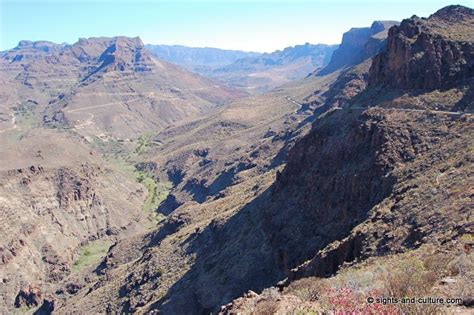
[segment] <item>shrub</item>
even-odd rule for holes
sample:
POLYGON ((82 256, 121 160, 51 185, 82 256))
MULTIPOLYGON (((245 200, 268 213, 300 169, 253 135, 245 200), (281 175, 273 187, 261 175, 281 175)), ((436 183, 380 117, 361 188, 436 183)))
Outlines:
MULTIPOLYGON (((424 264, 420 259, 413 257, 409 257, 400 260, 393 264, 390 272, 387 276, 385 286, 386 296, 395 297, 399 299, 406 297, 428 297, 433 291, 433 287, 437 280, 437 275, 432 271, 426 269, 424 264)), ((403 314, 434 314, 439 313, 442 306, 438 304, 407 304, 399 303, 395 305, 403 314)))
POLYGON ((367 298, 372 297, 375 299, 381 297, 381 295, 378 291, 374 290, 369 291, 367 295, 360 292, 357 292, 347 287, 343 287, 338 290, 329 289, 326 294, 327 304, 331 312, 336 315, 357 314, 377 314, 392 315, 399 314, 398 309, 394 306, 389 304, 367 303, 367 298))
POLYGON ((312 277, 310 278, 304 278, 297 281, 293 283, 288 287, 287 292, 292 294, 298 297, 304 301, 313 302, 318 301, 323 293, 327 291, 328 286, 326 282, 322 279, 312 277))

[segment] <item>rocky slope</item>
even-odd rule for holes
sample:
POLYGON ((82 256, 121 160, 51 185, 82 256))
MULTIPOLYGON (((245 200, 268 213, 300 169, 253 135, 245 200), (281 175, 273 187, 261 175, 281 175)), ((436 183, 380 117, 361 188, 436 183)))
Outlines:
POLYGON ((473 41, 474 37, 474 11, 469 8, 457 6, 450 6, 440 10, 427 18, 414 17, 404 20, 401 24, 390 29, 388 39, 386 51, 375 58, 370 74, 369 85, 382 85, 396 89, 421 89, 430 90, 446 88, 453 85, 471 78, 474 71, 473 57, 474 53, 473 41))
MULTIPOLYGON (((431 244, 436 248, 448 248, 454 244, 462 247, 462 237, 470 233, 470 200, 468 189, 472 169, 462 148, 472 144, 472 121, 464 122, 461 117, 432 116, 374 109, 350 114, 336 111, 320 122, 309 135, 299 142, 291 152, 286 169, 278 178, 268 200, 262 205, 263 213, 260 222, 264 242, 258 248, 268 248, 267 260, 262 260, 262 254, 254 256, 262 270, 274 270, 275 277, 279 279, 288 278, 286 284, 302 278, 332 276, 343 267, 373 257, 406 252, 419 248, 423 244, 431 244), (334 128, 336 122, 345 127, 334 128), (465 135, 458 138, 456 134, 465 135)), ((248 280, 255 284, 248 288, 259 292, 262 288, 261 280, 248 280)), ((366 292, 376 287, 365 284, 360 284, 366 292)), ((232 251, 216 259, 231 259, 232 251)), ((311 304, 313 310, 323 310, 316 305, 311 304)), ((297 301, 291 305, 295 310, 299 306, 297 301)), ((316 293, 323 295, 327 293, 317 289, 316 293)), ((310 287, 310 280, 304 287, 310 287)), ((312 301, 308 296, 306 302, 312 301)))
MULTIPOLYGON (((465 269, 472 258, 459 249, 470 245, 468 236, 471 232, 470 188, 471 156, 464 148, 472 146, 472 119, 470 115, 414 111, 407 107, 425 97, 424 102, 440 103, 447 95, 427 92, 425 96, 418 94, 404 97, 404 108, 400 108, 401 99, 388 100, 380 95, 371 102, 381 108, 363 110, 361 100, 374 93, 367 85, 367 76, 357 79, 365 82, 354 101, 347 97, 346 109, 333 111, 316 121, 312 132, 301 140, 290 152, 285 170, 276 176, 276 182, 228 219, 215 221, 186 241, 186 252, 196 257, 190 270, 169 290, 167 295, 150 306, 166 312, 214 311, 233 295, 249 289, 259 291, 285 278, 289 282, 309 276, 325 277, 334 275, 342 266, 362 261, 372 257, 408 252, 428 245, 446 251, 449 261, 463 260, 465 269)), ((354 82, 341 76, 333 85, 345 88, 354 82)), ((441 279, 437 277, 426 283, 426 290, 434 289, 441 279)), ((458 283, 467 283, 472 275, 468 273, 458 274, 458 283)), ((289 297, 281 298, 293 300, 293 307, 308 302, 289 297)), ((464 302, 469 296, 469 291, 461 294, 464 302)), ((333 103, 334 98, 327 98, 326 102, 333 103)), ((366 285, 363 290, 373 289, 366 285)))
POLYGON ((287 277, 312 276, 325 276, 334 274, 342 263, 371 256, 413 249, 425 242, 444 242, 452 239, 445 232, 457 225, 461 232, 458 237, 466 233, 469 226, 469 200, 467 190, 471 168, 463 162, 466 158, 461 148, 471 145, 472 122, 449 118, 432 118, 396 112, 392 114, 375 110, 360 114, 334 113, 318 122, 314 131, 291 150, 286 168, 277 178, 275 184, 225 222, 216 222, 192 239, 189 250, 197 256, 192 268, 171 290, 168 296, 157 305, 165 312, 187 312, 193 309, 212 310, 228 301, 231 296, 249 289, 258 291, 287 277), (437 186, 435 176, 424 178, 429 174, 436 174, 439 167, 439 175, 447 169, 453 170, 445 184, 457 192, 446 198, 434 192, 437 186), (426 161, 433 161, 435 156, 453 157, 446 161, 442 158, 431 168, 418 170, 411 164, 426 165, 426 161), (296 270, 294 275, 289 271, 317 254, 309 265, 296 270), (454 135, 447 131, 443 136, 439 131, 454 128, 452 133, 464 135, 453 143, 454 135), (439 214, 432 204, 436 204, 444 210, 439 214), (460 169, 450 169, 461 162, 460 169), (385 238, 389 232, 394 238, 385 238), (400 169, 393 169, 396 164, 400 169))
MULTIPOLYGON (((389 27, 399 23, 388 21, 375 21, 370 28, 353 28, 344 34, 342 43, 334 53, 329 64, 325 67, 310 74, 309 77, 315 77, 336 76, 337 78, 326 92, 320 96, 320 90, 315 89, 314 93, 304 96, 304 102, 310 107, 316 109, 315 113, 320 114, 334 107, 346 107, 359 94, 367 88, 369 73, 372 63, 372 58, 385 49, 389 27)), ((368 94, 367 97, 361 100, 362 106, 366 106, 365 102, 372 102, 368 94)))
POLYGON ((172 65, 154 58, 147 52, 139 38, 116 37, 81 39, 73 45, 57 45, 50 43, 21 42, 19 46, 1 54, 0 65, 3 85, 0 94, 2 101, 1 114, 4 118, 3 129, 10 127, 10 116, 17 116, 25 113, 31 116, 35 125, 43 125, 72 128, 89 137, 112 137, 116 139, 124 139, 137 137, 147 131, 161 129, 177 121, 202 115, 209 110, 239 97, 242 93, 225 87, 217 83, 192 74, 172 65))
MULTIPOLYGON (((373 74, 374 67, 386 68, 384 55, 395 55, 394 46, 382 44, 392 41, 395 34, 390 30, 388 40, 375 43, 369 31, 353 52, 362 59, 325 75, 317 74, 279 88, 270 93, 234 102, 200 119, 183 122, 147 136, 128 157, 128 161, 136 161, 139 169, 157 177, 166 175, 173 184, 170 195, 157 209, 166 218, 150 231, 142 230, 114 241, 103 259, 82 272, 70 274, 44 291, 51 295, 42 305, 59 313, 153 313, 176 314, 223 313, 308 313, 322 311, 368 313, 437 313, 445 311, 468 311, 472 294, 472 160, 473 118, 468 105, 470 75, 457 79, 438 89, 395 89, 373 74), (461 298, 451 306, 366 304, 367 296, 435 296, 461 298), (371 59, 381 48, 382 54, 371 59)), ((473 41, 464 37, 470 9, 457 7, 443 10, 462 12, 463 18, 450 21, 451 14, 437 14, 427 19, 425 33, 433 33, 438 24, 448 25, 452 35, 441 46, 455 40, 454 46, 473 41)), ((15 297, 10 291, 9 306, 39 304, 38 285, 25 283, 15 297)), ((85 181, 78 168, 73 171, 81 185, 101 193, 100 185, 93 180, 85 181)), ((72 201, 77 194, 60 194, 61 200, 72 201)), ((463 67, 453 67, 453 76, 464 73, 463 67)), ((75 186, 63 179, 61 187, 75 186)), ((124 153, 113 146, 115 156, 124 153)), ((130 144, 118 144, 124 151, 130 144)))
MULTIPOLYGON (((92 301, 111 310, 130 312, 199 313, 219 312, 221 307, 249 290, 255 290, 221 309, 225 313, 248 313, 314 311, 332 309, 330 294, 318 287, 309 293, 320 279, 328 277, 326 286, 338 290, 352 282, 334 275, 366 263, 366 268, 375 274, 373 283, 358 281, 357 294, 364 298, 370 290, 378 290, 387 296, 403 289, 399 283, 388 286, 383 281, 385 274, 376 272, 376 262, 385 263, 384 257, 396 256, 393 260, 412 262, 406 255, 413 253, 424 276, 418 280, 408 279, 429 294, 441 294, 441 289, 463 298, 458 304, 466 303, 470 293, 450 286, 441 288, 444 275, 453 274, 458 287, 468 284, 472 274, 465 271, 473 257, 461 249, 470 246, 471 220, 470 197, 471 155, 464 149, 472 146, 472 118, 470 114, 423 111, 415 104, 454 103, 463 96, 430 91, 420 94, 385 94, 379 85, 369 86, 367 80, 372 61, 366 58, 362 63, 327 76, 313 76, 307 79, 319 84, 311 96, 314 101, 304 104, 297 112, 303 113, 305 108, 320 116, 314 123, 311 132, 300 140, 292 136, 301 124, 289 124, 287 133, 270 133, 249 150, 244 146, 233 146, 245 134, 252 116, 252 107, 233 105, 219 115, 219 120, 241 114, 240 124, 227 122, 219 128, 222 139, 232 139, 228 150, 220 158, 216 148, 221 142, 200 142, 199 148, 182 139, 186 145, 183 156, 170 154, 172 176, 178 183, 173 194, 178 202, 164 212, 168 216, 157 231, 118 245, 110 251, 95 287, 80 292, 60 306, 59 311, 99 310, 101 306, 90 306, 92 301), (433 265, 427 259, 433 249, 436 254, 459 266, 449 270, 443 267, 438 275, 432 276, 433 265), (190 199, 180 199, 180 192, 187 192, 190 199), (263 289, 278 285, 283 291, 263 289), (280 154, 283 160, 270 167, 280 154), (136 252, 136 247, 146 248, 143 254, 136 252), (297 140, 294 147, 284 144, 297 140), (278 151, 263 148, 274 145, 278 151), (315 302, 314 297, 322 296, 323 300, 315 302), (118 297, 111 292, 121 292, 118 297)), ((200 126, 211 127, 215 120, 191 124, 158 136, 167 151, 167 137, 177 141, 176 133, 191 131, 194 139, 201 139, 200 126)), ((397 279, 407 274, 398 267, 397 279)), ((294 94, 297 90, 296 83, 291 87, 294 94)), ((387 257, 388 266, 394 263, 387 257)), ((306 88, 299 92, 309 94, 306 88)))
POLYGON ((166 220, 160 230, 138 241, 147 248, 146 254, 133 256, 130 268, 121 263, 123 253, 129 245, 125 243, 111 251, 107 263, 106 275, 95 290, 87 296, 82 295, 70 301, 62 310, 96 309, 85 306, 90 299, 108 303, 110 309, 134 312, 157 309, 165 313, 193 313, 215 311, 235 297, 250 289, 258 292, 287 277, 293 280, 303 277, 332 275, 345 263, 352 263, 373 256, 410 251, 428 243, 438 247, 458 242, 469 233, 469 177, 472 172, 469 160, 462 148, 472 145, 472 122, 458 115, 448 116, 374 109, 354 112, 336 111, 319 120, 313 131, 292 149, 285 169, 270 186, 268 180, 237 184, 221 198, 207 201, 199 208, 182 207, 166 220), (119 286, 123 289, 119 299, 104 294, 119 286), (242 205, 241 201, 248 192, 242 187, 254 192, 254 198, 242 205), (199 221, 199 216, 208 211, 214 212, 214 219, 206 216, 199 221), (233 193, 241 196, 238 201, 231 198, 233 193), (250 187, 257 182, 258 188, 250 187), (158 269, 158 274, 149 272, 158 269), (451 230, 460 231, 452 235, 451 230))
MULTIPOLYGON (((271 312, 321 311, 325 310, 367 312, 373 311, 366 302, 367 296, 429 295, 443 297, 460 297, 456 305, 379 305, 377 310, 386 312, 435 313, 446 311, 468 313, 471 303, 473 273, 467 270, 473 267, 472 238, 472 155, 468 148, 472 147, 473 113, 448 112, 460 109, 470 112, 470 106, 459 106, 459 102, 470 97, 469 84, 474 74, 456 65, 472 63, 472 54, 463 61, 441 58, 428 63, 421 58, 411 60, 403 69, 417 69, 418 73, 427 73, 433 69, 450 68, 451 80, 447 78, 439 85, 423 84, 421 92, 418 83, 422 77, 401 75, 388 81, 376 71, 420 51, 409 44, 417 41, 405 40, 407 50, 400 49, 400 29, 418 23, 424 25, 418 29, 420 38, 429 38, 442 29, 451 30, 449 38, 437 37, 433 42, 442 47, 470 46, 472 39, 472 9, 453 5, 443 9, 426 19, 411 18, 390 29, 386 51, 375 57, 372 63, 368 88, 344 104, 346 109, 334 111, 317 121, 311 133, 294 146, 290 153, 285 170, 278 176, 268 201, 261 204, 267 217, 260 230, 267 232, 267 242, 272 245, 276 262, 271 260, 265 270, 277 270, 285 281, 279 284, 280 289, 266 290, 261 295, 250 292, 221 309, 225 314, 271 312), (438 109, 438 105, 446 111, 423 111, 416 108, 438 109), (403 92, 391 92, 392 87, 404 88, 403 92), (379 107, 364 110, 367 105, 379 107)), ((253 290, 262 290, 259 281, 255 280, 253 290)), ((217 259, 228 260, 232 254, 217 259)), ((433 51, 425 46, 427 55, 433 51)))
POLYGON ((198 116, 238 97, 242 94, 151 57, 138 38, 115 37, 81 39, 73 45, 60 45, 48 42, 21 41, 16 48, 1 53, 0 61, 2 86, 0 90, 0 111, 1 195, 0 218, 4 227, 2 231, 0 276, 2 283, 0 309, 10 311, 15 307, 25 310, 39 307, 43 304, 50 309, 55 302, 50 298, 58 286, 67 294, 78 290, 77 282, 68 279, 89 270, 106 252, 109 246, 121 238, 142 232, 156 225, 156 219, 149 210, 163 193, 158 180, 133 167, 133 163, 118 159, 117 151, 123 150, 129 152, 141 147, 142 139, 135 139, 148 130, 159 130, 176 121, 198 116))
MULTIPOLYGON (((5 304, 8 310, 14 307, 17 296, 21 308, 30 307, 37 309, 37 304, 53 305, 57 312, 102 312, 102 305, 108 305, 109 309, 138 310, 144 302, 162 294, 189 269, 191 262, 186 254, 174 245, 176 241, 209 224, 209 220, 219 215, 227 216, 238 208, 244 200, 250 200, 270 183, 274 175, 274 168, 280 166, 293 140, 301 136, 308 130, 303 128, 297 132, 291 131, 308 124, 311 118, 311 113, 288 99, 288 94, 297 99, 320 84, 322 92, 335 77, 325 78, 309 78, 304 87, 300 85, 263 96, 258 96, 235 102, 215 111, 213 115, 144 135, 136 141, 121 142, 106 138, 88 142, 88 136, 78 138, 76 129, 59 129, 61 133, 75 135, 63 148, 64 154, 60 155, 43 143, 49 139, 58 139, 55 132, 45 134, 43 128, 33 128, 28 133, 27 116, 14 115, 16 128, 6 130, 0 135, 12 143, 4 151, 16 154, 18 145, 35 157, 38 153, 33 141, 16 142, 37 132, 37 145, 46 147, 39 153, 38 162, 45 170, 44 161, 56 161, 55 166, 47 171, 52 174, 37 179, 37 186, 50 187, 49 179, 54 177, 56 168, 66 168, 81 185, 72 184, 70 190, 75 191, 78 186, 87 187, 87 191, 104 199, 101 182, 108 182, 107 172, 98 172, 97 179, 82 183, 81 163, 82 155, 78 154, 79 161, 66 152, 78 145, 77 140, 89 147, 93 155, 87 152, 86 157, 95 157, 109 167, 117 180, 125 185, 136 185, 138 190, 131 201, 137 209, 145 208, 151 189, 134 182, 134 174, 128 174, 128 165, 135 165, 141 176, 146 175, 145 184, 153 177, 157 182, 168 177, 173 183, 170 196, 165 202, 173 207, 160 206, 158 211, 168 216, 154 233, 148 232, 148 227, 153 227, 153 222, 149 222, 148 213, 132 211, 126 215, 120 213, 128 203, 122 200, 129 195, 121 191, 117 197, 112 191, 107 197, 114 198, 121 204, 113 215, 132 222, 131 215, 144 215, 135 228, 120 229, 118 234, 108 235, 92 230, 85 241, 82 235, 74 233, 68 238, 58 234, 70 248, 65 251, 67 258, 60 278, 50 281, 39 272, 26 281, 12 282, 5 294, 5 304), (137 287, 144 285, 158 286, 148 291, 146 296, 136 291, 136 287, 128 284, 130 280, 141 276, 142 263, 147 264, 151 270, 160 267, 162 276, 158 278, 153 275, 144 276, 154 280, 147 282, 136 281, 137 287), (100 246, 103 255, 106 249, 115 242, 106 258, 98 267, 96 259, 80 271, 74 266, 82 264, 84 253, 92 252, 91 256, 99 259, 94 250, 100 246), (158 260, 141 259, 144 248, 148 248, 155 243, 153 258, 158 260), (129 178, 123 178, 116 172, 126 167, 129 178), (85 306, 84 294, 96 302, 85 306), (106 153, 106 161, 102 161, 99 153, 106 153), (117 290, 130 293, 116 295, 117 290), (30 299, 30 292, 36 292, 40 291, 30 299), (55 159, 51 159, 50 154, 56 154, 55 159)), ((88 202, 80 207, 80 212, 89 213, 99 220, 108 216, 113 204, 109 199, 102 202, 107 211, 96 214, 98 205, 88 202)), ((14 156, 6 156, 5 170, 17 169, 14 156)), ((26 199, 37 198, 34 192, 22 191, 26 199)), ((63 204, 54 210, 59 213, 70 208, 63 204)), ((29 213, 28 205, 22 205, 21 212, 29 213)), ((85 124, 83 132, 89 132, 93 126, 85 124)), ((41 222, 46 226, 52 223, 46 219, 41 222)), ((75 226, 72 221, 67 228, 75 226)), ((156 205, 152 200, 149 207, 156 205)), ((38 105, 30 101, 32 107, 38 105)), ((75 195, 66 199, 73 200, 75 195)), ((86 193, 79 192, 80 197, 86 193)))
POLYGON ((344 34, 340 45, 334 52, 329 64, 318 72, 321 75, 325 75, 334 71, 357 64, 379 52, 385 45, 385 41, 388 29, 392 26, 398 24, 398 22, 392 21, 374 21, 370 27, 360 28, 353 28, 344 34))
POLYGON ((250 201, 266 189, 274 178, 276 169, 280 168, 292 143, 308 131, 305 127, 311 120, 311 114, 306 111, 300 111, 296 105, 287 99, 288 93, 296 98, 299 93, 305 94, 317 84, 323 89, 332 78, 324 80, 312 78, 305 88, 299 87, 250 98, 229 105, 211 117, 165 130, 152 137, 151 144, 141 158, 154 161, 160 168, 156 171, 167 173, 174 184, 168 197, 156 210, 167 216, 155 232, 143 234, 126 242, 119 242, 110 252, 97 279, 90 281, 76 280, 80 283, 87 282, 82 290, 64 300, 59 299, 57 305, 59 312, 75 312, 82 310, 98 312, 104 304, 111 310, 134 312, 142 311, 159 299, 193 266, 194 257, 188 254, 189 236, 205 229, 214 220, 223 222, 241 208, 245 201, 250 201), (138 248, 146 248, 148 253, 146 259, 138 248), (159 270, 159 275, 149 271, 144 270, 159 270), (143 277, 151 281, 138 281, 143 277), (95 300, 94 304, 89 304, 88 300, 95 300), (117 290, 121 290, 122 294, 116 295, 117 290), (209 139, 209 132, 214 136, 209 139))
POLYGON ((228 51, 211 48, 192 48, 180 46, 164 46, 148 45, 151 52, 162 59, 177 64, 201 75, 215 79, 230 86, 245 90, 251 94, 260 94, 289 82, 303 78, 312 72, 328 64, 333 51, 337 48, 337 45, 325 45, 321 44, 315 45, 307 43, 268 53, 261 54, 235 51, 228 51))
POLYGON ((110 242, 117 238, 119 233, 140 229, 143 224, 151 224, 141 206, 147 191, 131 177, 105 162, 97 152, 92 151, 85 143, 76 137, 51 131, 37 129, 32 132, 23 134, 20 140, 3 136, 0 151, 2 158, 0 173, 0 218, 2 225, 0 247, 0 277, 3 284, 0 289, 0 308, 6 311, 12 309, 14 300, 16 307, 33 307, 40 306, 51 291, 51 286, 65 279, 74 269, 76 264, 82 257, 80 252, 83 245, 92 244, 97 240, 106 240, 110 242), (54 139, 54 143, 47 140, 54 139))

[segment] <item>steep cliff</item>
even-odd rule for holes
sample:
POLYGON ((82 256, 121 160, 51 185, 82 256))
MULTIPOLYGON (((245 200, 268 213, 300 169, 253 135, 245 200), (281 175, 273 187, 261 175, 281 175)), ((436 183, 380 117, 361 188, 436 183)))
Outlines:
MULTIPOLYGON (((449 112, 466 96, 462 80, 453 81, 455 91, 396 91, 381 84, 367 87, 371 55, 385 46, 373 41, 370 30, 361 32, 365 45, 350 36, 346 39, 364 56, 357 65, 342 65, 343 70, 327 76, 310 76, 304 82, 312 87, 314 102, 320 107, 311 107, 293 100, 284 89, 232 105, 212 117, 166 130, 154 137, 159 146, 150 151, 150 157, 156 152, 161 158, 176 186, 163 212, 167 217, 154 230, 118 241, 91 273, 81 276, 74 286, 64 281, 56 286, 57 313, 99 312, 184 314, 217 312, 238 313, 275 313, 277 309, 283 313, 337 311, 319 303, 332 298, 329 288, 351 298, 346 286, 358 291, 365 306, 368 293, 378 289, 384 295, 404 296, 422 293, 431 296, 440 288, 463 299, 460 303, 468 304, 471 293, 472 268, 472 156, 473 122, 471 113, 449 112), (391 279, 404 278, 412 291, 404 290, 385 280, 392 272, 391 279), (397 269, 383 263, 390 259, 408 262, 397 269), (427 260, 432 253, 445 255, 439 263, 427 260), (360 276, 360 266, 367 266, 367 275, 360 276), (410 260, 416 255, 425 256, 424 261, 410 260), (424 111, 439 105, 443 104, 441 110, 424 111), (457 290, 442 283, 456 283, 457 290), (246 300, 251 300, 249 308, 243 308, 246 300), (457 278, 445 280, 446 274, 457 278), (322 281, 327 287, 318 287, 322 281)), ((18 300, 25 304, 36 303, 36 286, 25 286, 17 292, 18 300)), ((74 181, 62 180, 62 186, 73 192, 59 196, 67 203, 76 197, 74 181)), ((353 313, 390 313, 383 310, 358 310, 353 313)), ((420 313, 416 311, 391 308, 389 312, 420 313)), ((300 96, 310 90, 306 87, 294 88, 300 96)), ((437 313, 427 308, 423 312, 437 313)), ((453 38, 463 37, 456 33, 453 38)))
POLYGON ((401 25, 392 27, 389 31, 386 51, 375 57, 370 71, 369 82, 370 86, 382 85, 390 88, 415 90, 420 89, 431 90, 435 89, 446 88, 460 81, 471 79, 474 75, 474 10, 466 7, 458 6, 450 6, 440 10, 427 18, 414 17, 402 21, 401 25))
MULTIPOLYGON (((296 145, 290 154, 287 166, 275 183, 269 208, 263 206, 266 219, 262 225, 267 242, 260 255, 254 255, 264 270, 275 270, 284 281, 278 284, 282 293, 275 289, 265 291, 261 294, 247 294, 222 308, 222 313, 231 314, 282 310, 286 312, 307 311, 321 311, 343 307, 331 299, 331 288, 337 292, 341 287, 350 288, 340 294, 340 301, 347 301, 346 310, 366 306, 367 294, 404 294, 393 289, 408 290, 402 281, 391 278, 408 279, 413 287, 413 294, 422 292, 436 296, 458 296, 468 306, 472 287, 465 291, 455 286, 446 286, 442 277, 454 276, 456 285, 468 285, 473 273, 465 269, 472 265, 472 216, 471 197, 472 155, 465 148, 472 146, 473 129, 474 123, 472 118, 455 115, 404 112, 393 110, 369 109, 365 111, 335 112, 316 125, 313 132, 296 145), (406 265, 419 264, 418 275, 407 274, 406 265), (274 256, 270 264, 263 257, 274 256)), ((261 287, 255 277, 248 289, 261 293, 261 287)), ((232 254, 218 258, 232 261, 232 254)), ((395 310, 407 310, 396 304, 395 310)), ((413 305, 409 312, 417 312, 413 305)))
POLYGON ((398 24, 398 22, 392 21, 375 21, 370 27, 358 28, 354 28, 343 34, 341 45, 335 50, 328 65, 319 71, 317 71, 317 75, 325 75, 337 70, 357 64, 379 52, 384 46, 387 35, 387 30, 392 26, 398 24))
POLYGON ((187 253, 196 257, 190 270, 153 306, 164 312, 189 312, 193 310, 211 311, 249 289, 258 292, 288 277, 292 280, 311 276, 325 277, 333 275, 345 264, 352 263, 376 256, 410 251, 424 244, 440 245, 460 237, 469 231, 468 189, 470 166, 462 148, 470 145, 472 134, 472 123, 459 116, 448 116, 370 109, 366 111, 336 111, 317 121, 313 131, 291 150, 286 167, 269 189, 224 222, 216 220, 185 242, 187 253), (454 236, 447 232, 454 229, 460 232, 454 236))
MULTIPOLYGON (((472 305, 472 272, 466 271, 473 267, 472 236, 472 153, 469 149, 473 144, 472 91, 473 69, 472 42, 474 38, 473 9, 459 6, 449 6, 424 19, 413 17, 390 29, 386 49, 373 59, 343 71, 332 85, 321 108, 328 109, 335 104, 343 107, 323 116, 314 124, 312 132, 301 140, 290 152, 285 170, 277 177, 269 198, 262 205, 266 218, 262 227, 278 263, 280 277, 286 279, 260 294, 249 292, 221 309, 224 314, 271 312, 277 313, 339 310, 372 313, 366 299, 369 294, 395 296, 423 294, 443 297, 456 295, 461 299, 449 310, 463 312, 472 305)), ((377 312, 436 313, 445 311, 447 306, 390 306, 385 310, 380 304, 377 312)), ((257 284, 248 288, 260 293, 261 287, 257 284)))
POLYGON ((63 134, 57 134, 53 131, 37 130, 33 133, 24 134, 19 142, 5 139, 0 149, 2 160, 0 167, 0 220, 2 227, 0 234, 0 282, 0 308, 6 312, 15 307, 28 307, 39 306, 51 291, 51 286, 68 277, 74 269, 83 268, 77 264, 80 260, 88 259, 94 263, 91 253, 83 250, 84 246, 92 248, 95 241, 104 240, 104 244, 116 240, 118 234, 141 228, 143 224, 149 222, 141 207, 147 190, 126 174, 109 165, 95 152, 91 150, 80 139, 63 134), (50 138, 55 138, 55 143, 47 143, 50 138))

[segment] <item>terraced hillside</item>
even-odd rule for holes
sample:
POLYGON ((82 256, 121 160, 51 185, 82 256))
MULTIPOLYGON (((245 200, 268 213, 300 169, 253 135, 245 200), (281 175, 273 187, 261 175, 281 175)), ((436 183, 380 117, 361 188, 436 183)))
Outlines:
POLYGON ((12 117, 27 114, 34 117, 32 124, 75 129, 80 133, 92 137, 111 137, 122 140, 137 137, 146 131, 159 130, 177 121, 188 118, 195 118, 206 113, 210 109, 231 101, 243 95, 243 93, 225 87, 215 82, 199 77, 151 56, 139 38, 116 37, 81 39, 73 45, 61 45, 45 42, 30 42, 22 41, 16 48, 1 53, 2 88, 0 92, 2 103, 0 114, 3 118, 0 130, 12 128, 12 117))

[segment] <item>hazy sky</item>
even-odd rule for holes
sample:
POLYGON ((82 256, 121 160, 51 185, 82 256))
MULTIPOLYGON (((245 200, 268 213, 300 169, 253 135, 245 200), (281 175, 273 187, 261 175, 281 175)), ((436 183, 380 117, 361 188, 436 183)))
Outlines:
MULTIPOLYGON (((23 39, 73 43, 80 37, 107 36, 123 35, 128 36, 140 36, 145 43, 158 44, 179 44, 198 47, 213 47, 268 52, 288 46, 307 42, 314 43, 339 43, 342 37, 342 33, 353 27, 369 26, 373 20, 400 20, 415 14, 419 16, 427 16, 442 7, 452 3, 451 1, 425 0, 420 1, 412 0, 385 1, 367 0, 358 1, 326 0, 313 1, 305 0, 261 0, 257 1, 247 0, 194 1, 188 0, 168 1, 143 1, 104 0, 100 1, 16 0, 0 0, 0 50, 12 48, 23 39)), ((460 4, 473 7, 474 1, 453 0, 460 4)))

